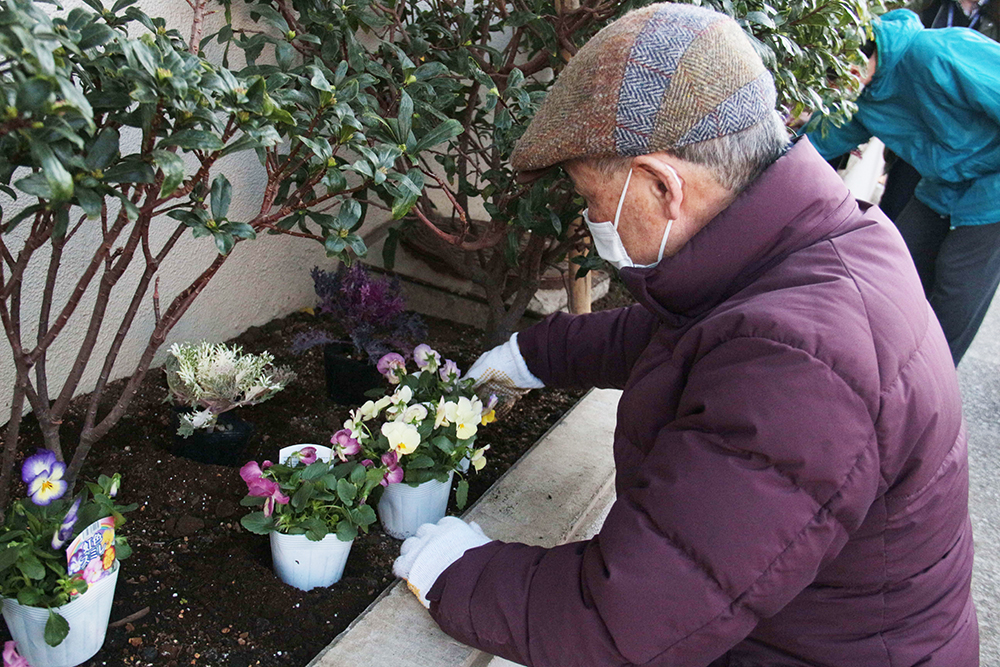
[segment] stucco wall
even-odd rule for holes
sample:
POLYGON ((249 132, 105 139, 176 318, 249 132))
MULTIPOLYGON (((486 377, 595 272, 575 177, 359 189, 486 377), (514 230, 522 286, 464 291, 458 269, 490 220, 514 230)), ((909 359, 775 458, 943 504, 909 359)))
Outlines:
MULTIPOLYGON (((175 341, 205 339, 215 341, 228 339, 247 329, 315 303, 309 271, 316 264, 330 269, 334 264, 315 241, 262 234, 254 241, 238 243, 233 254, 169 336, 155 363, 161 364, 166 346, 175 341)), ((194 239, 186 233, 159 271, 161 309, 211 263, 217 252, 211 238, 194 239)), ((264 185, 264 171, 253 152, 244 152, 219 162, 212 173, 224 172, 233 184, 233 199, 229 216, 233 220, 247 220, 257 211, 264 185)), ((99 272, 82 303, 48 355, 50 393, 56 394, 72 365, 90 317, 99 272)), ((138 257, 114 290, 101 338, 77 392, 88 393, 93 387, 120 318, 129 301, 143 261, 138 257)), ((53 312, 58 312, 99 241, 99 226, 96 222, 75 236, 65 250, 53 312)), ((22 340, 34 342, 35 326, 48 259, 48 249, 38 251, 24 278, 22 311, 25 318, 22 340)), ((114 378, 130 374, 144 349, 154 325, 151 289, 115 366, 114 378)), ((189 33, 191 10, 184 0, 146 1, 138 5, 150 15, 165 17, 169 27, 177 28, 186 38, 189 33)), ((9 342, 5 338, 0 350, 0 423, 8 419, 15 374, 9 342)), ((177 223, 166 218, 154 222, 153 247, 158 247, 177 223)), ((206 34, 217 29, 222 20, 221 5, 218 12, 208 18, 206 34)), ((122 153, 135 152, 135 137, 123 137, 122 153)), ((12 216, 18 207, 0 194, 5 215, 12 216)), ((22 242, 16 235, 5 239, 14 252, 22 242)), ((234 13, 243 7, 233 2, 234 13)), ((68 2, 66 10, 76 5, 68 2)))

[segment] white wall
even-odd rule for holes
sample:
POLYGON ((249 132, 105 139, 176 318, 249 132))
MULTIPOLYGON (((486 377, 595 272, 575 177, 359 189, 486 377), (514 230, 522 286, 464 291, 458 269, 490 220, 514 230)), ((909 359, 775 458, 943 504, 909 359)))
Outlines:
MULTIPOLYGON (((309 271, 315 264, 327 268, 335 265, 316 241, 261 234, 256 241, 238 243, 230 258, 170 334, 155 363, 162 363, 165 348, 175 341, 202 339, 217 341, 228 339, 249 328, 314 304, 315 298, 309 271)), ((193 239, 187 232, 159 271, 160 308, 165 309, 171 300, 211 263, 217 254, 212 238, 193 239)), ((233 220, 248 220, 258 211, 266 177, 253 152, 244 152, 219 162, 212 173, 224 172, 233 184, 233 199, 229 216, 233 220)), ((100 271, 79 307, 48 355, 50 393, 56 394, 71 367, 88 322, 100 271)), ((102 335, 77 392, 86 394, 93 388, 119 320, 127 306, 142 266, 141 256, 138 252, 133 264, 113 292, 102 335)), ((65 250, 53 313, 58 312, 99 241, 99 226, 96 222, 76 236, 65 250)), ((22 340, 32 343, 48 259, 47 247, 38 251, 24 278, 22 312, 25 318, 22 340)), ((113 371, 116 378, 131 374, 154 326, 151 288, 113 371)), ((184 0, 146 1, 139 6, 151 16, 162 16, 186 38, 190 32, 191 10, 184 0)), ((0 424, 8 419, 15 376, 10 346, 5 337, 0 347, 0 424)), ((177 223, 165 217, 153 223, 153 248, 158 247, 177 223)), ((207 20, 206 34, 217 29, 222 21, 221 5, 210 4, 219 11, 207 20)), ((8 218, 18 209, 2 194, 0 204, 8 218)), ((4 239, 15 253, 23 241, 16 236, 4 239)), ((123 153, 135 152, 135 142, 128 146, 123 136, 123 153)), ((233 5, 234 13, 244 8, 239 2, 233 5)))

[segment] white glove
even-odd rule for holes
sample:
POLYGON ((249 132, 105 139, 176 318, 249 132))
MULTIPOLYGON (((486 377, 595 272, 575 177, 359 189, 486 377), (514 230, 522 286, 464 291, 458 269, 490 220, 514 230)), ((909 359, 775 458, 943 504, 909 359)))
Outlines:
POLYGON ((441 519, 436 524, 426 523, 420 526, 415 535, 405 540, 401 547, 400 556, 394 561, 393 570, 395 575, 407 581, 408 587, 424 607, 429 609, 430 604, 425 595, 431 588, 441 573, 468 550, 491 542, 476 522, 467 523, 456 517, 447 516, 441 519))
POLYGON ((520 351, 517 341, 517 332, 505 343, 495 347, 480 356, 466 374, 465 378, 476 378, 476 386, 489 382, 494 382, 501 385, 508 384, 516 388, 525 390, 541 388, 545 386, 542 381, 531 373, 520 351))

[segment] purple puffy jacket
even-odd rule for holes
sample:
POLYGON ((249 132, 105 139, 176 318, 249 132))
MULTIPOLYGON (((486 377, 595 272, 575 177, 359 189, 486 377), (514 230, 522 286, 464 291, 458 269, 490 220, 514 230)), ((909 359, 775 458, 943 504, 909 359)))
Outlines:
POLYGON ((801 140, 680 251, 651 269, 623 269, 622 277, 641 305, 582 316, 557 314, 519 334, 519 345, 531 371, 550 386, 623 387, 614 445, 617 499, 597 537, 551 549, 494 542, 468 552, 443 573, 427 596, 443 630, 465 643, 524 664, 540 666, 688 666, 970 667, 978 664, 978 629, 970 589, 974 545, 968 511, 967 448, 956 375, 947 346, 899 234, 877 208, 861 209, 840 180, 806 140, 801 140))

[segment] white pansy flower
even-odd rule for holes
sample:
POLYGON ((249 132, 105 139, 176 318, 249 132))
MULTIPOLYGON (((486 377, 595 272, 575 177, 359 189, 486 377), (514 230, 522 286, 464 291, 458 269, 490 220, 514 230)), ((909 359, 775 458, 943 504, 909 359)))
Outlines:
POLYGON ((486 464, 485 452, 490 449, 490 445, 487 445, 482 448, 474 450, 470 460, 472 466, 478 473, 486 464))
POLYGON ((410 424, 416 424, 423 421, 428 416, 428 409, 422 404, 415 404, 407 407, 401 414, 399 419, 404 422, 410 424))
POLYGON ((420 442, 420 436, 415 426, 401 422, 387 422, 382 425, 381 432, 387 438, 390 448, 396 452, 400 456, 409 454, 416 450, 420 442))
POLYGON ((472 437, 476 433, 481 420, 482 408, 482 404, 478 397, 471 400, 465 397, 459 397, 455 411, 455 418, 450 420, 456 422, 456 436, 462 440, 472 437))
POLYGON ((443 396, 442 396, 436 407, 436 415, 434 428, 436 429, 442 426, 446 426, 450 425, 450 421, 447 417, 447 412, 449 403, 446 402, 443 396))

